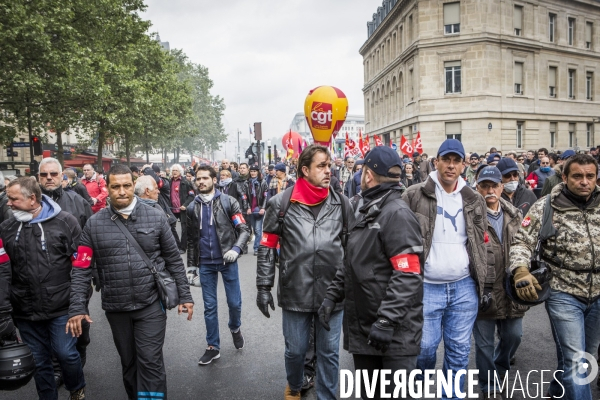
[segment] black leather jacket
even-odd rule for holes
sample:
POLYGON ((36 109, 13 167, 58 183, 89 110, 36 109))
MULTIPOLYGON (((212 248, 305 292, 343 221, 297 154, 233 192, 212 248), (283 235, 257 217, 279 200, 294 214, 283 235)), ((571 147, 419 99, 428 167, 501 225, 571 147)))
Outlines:
MULTIPOLYGON (((236 246, 242 249, 247 242, 250 236, 250 229, 245 222, 239 223, 234 227, 232 218, 237 215, 244 216, 237 200, 229 195, 231 212, 228 216, 222 206, 221 201, 217 198, 213 201, 212 208, 217 235, 221 250, 222 255, 236 246)), ((186 214, 187 218, 187 261, 188 267, 198 267, 199 263, 200 217, 201 207, 196 204, 198 200, 194 200, 189 206, 186 214)), ((225 193, 220 196, 227 196, 225 193)))
MULTIPOLYGON (((346 202, 346 208, 348 225, 351 226, 354 218, 348 199, 331 190, 316 219, 308 206, 299 203, 291 202, 287 210, 281 231, 279 230, 278 217, 283 192, 269 199, 263 223, 263 234, 279 235, 280 253, 278 295, 278 305, 285 310, 304 312, 316 312, 323 301, 327 289, 339 268, 343 265, 344 251, 340 237, 343 223, 341 201, 346 202)), ((271 246, 267 247, 262 240, 258 252, 256 286, 273 287, 275 279, 275 262, 271 246)), ((343 303, 338 303, 335 309, 340 311, 343 307, 343 303)))
MULTIPOLYGON (((255 187, 255 192, 256 194, 258 207, 261 209, 266 209, 267 204, 268 192, 268 187, 265 179, 260 179, 255 187)), ((252 191, 252 182, 250 178, 246 184, 246 194, 248 201, 247 200, 248 206, 246 207, 251 209, 253 196, 252 191)))

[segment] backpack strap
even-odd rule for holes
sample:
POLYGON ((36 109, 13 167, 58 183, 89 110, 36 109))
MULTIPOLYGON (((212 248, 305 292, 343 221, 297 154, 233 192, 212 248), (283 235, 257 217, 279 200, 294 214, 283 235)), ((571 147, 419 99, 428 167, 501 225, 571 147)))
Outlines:
POLYGON ((553 209, 551 205, 551 194, 547 194, 545 204, 543 212, 542 223, 541 228, 539 232, 539 241, 545 241, 551 237, 556 235, 557 231, 553 225, 552 221, 553 217, 553 209))
POLYGON ((219 198, 222 206, 228 218, 231 218, 231 207, 230 200, 228 195, 222 192, 219 198))

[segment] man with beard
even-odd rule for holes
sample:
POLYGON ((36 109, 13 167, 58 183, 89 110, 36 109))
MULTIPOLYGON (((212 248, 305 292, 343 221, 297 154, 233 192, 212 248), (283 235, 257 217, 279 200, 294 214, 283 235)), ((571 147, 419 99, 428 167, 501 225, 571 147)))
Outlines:
POLYGON ((207 347, 198 364, 205 365, 220 357, 220 340, 218 314, 217 285, 220 273, 223 280, 229 311, 229 327, 235 348, 242 349, 244 345, 244 339, 241 332, 241 311, 242 301, 237 259, 241 253, 242 246, 248 241, 249 229, 244 219, 238 201, 234 198, 215 189, 217 173, 211 166, 200 166, 195 173, 199 194, 189 206, 187 214, 188 239, 187 246, 188 278, 199 269, 200 282, 202 290, 207 347))
MULTIPOLYGON (((280 264, 278 291, 278 304, 282 309, 283 334, 285 339, 285 365, 287 376, 287 384, 284 394, 285 400, 300 399, 304 375, 304 364, 311 333, 311 323, 324 299, 327 287, 332 281, 338 269, 342 267, 347 227, 353 217, 348 199, 330 190, 330 171, 331 157, 327 148, 319 145, 309 145, 300 155, 298 162, 298 179, 294 186, 289 187, 269 200, 264 219, 263 234, 258 252, 257 269, 257 305, 266 318, 271 317, 267 308, 275 309, 271 291, 275 281, 275 260, 273 254, 280 245, 280 264)), ((331 311, 329 332, 319 324, 315 324, 316 345, 317 399, 335 399, 339 384, 339 341, 341 333, 343 304, 337 304, 331 311)), ((285 165, 280 173, 285 177, 285 165)))
POLYGON ((479 155, 476 153, 472 153, 470 156, 469 161, 469 165, 466 169, 465 176, 465 178, 469 186, 474 186, 476 173, 479 166, 479 155))

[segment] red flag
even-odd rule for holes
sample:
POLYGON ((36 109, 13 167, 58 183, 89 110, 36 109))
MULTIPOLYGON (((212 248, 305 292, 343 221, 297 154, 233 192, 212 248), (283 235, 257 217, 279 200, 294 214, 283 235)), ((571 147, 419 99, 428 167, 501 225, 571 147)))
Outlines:
POLYGON ((367 152, 370 151, 370 147, 368 139, 368 134, 365 140, 362 136, 362 131, 359 130, 359 148, 364 158, 367 152))
POLYGON ((350 149, 350 145, 349 141, 348 132, 346 132, 345 143, 344 153, 344 157, 348 157, 350 154, 349 155, 350 149))
POLYGON ((405 137, 406 136, 402 135, 401 140, 401 150, 402 152, 410 157, 412 157, 413 151, 413 147, 405 137))
POLYGON ((374 139, 376 146, 383 146, 383 142, 381 140, 378 135, 374 135, 374 139))
POLYGON ((299 150, 299 154, 301 154, 303 150, 302 143, 302 142, 299 138, 298 140, 299 150))
POLYGON ((390 137, 389 147, 393 149, 393 142, 391 138, 390 137))
MULTIPOLYGON (((421 141, 420 130, 417 134, 416 138, 413 141, 413 145, 412 143, 413 150, 421 154, 423 153, 422 143, 421 141)), ((412 157, 412 153, 410 156, 412 157)))

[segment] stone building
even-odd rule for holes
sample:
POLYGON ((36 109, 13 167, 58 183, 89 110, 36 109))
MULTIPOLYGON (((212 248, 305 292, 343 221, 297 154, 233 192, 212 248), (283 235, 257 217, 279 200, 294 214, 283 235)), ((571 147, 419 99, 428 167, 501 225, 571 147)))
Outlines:
POLYGON ((600 89, 596 77, 600 72, 600 2, 596 0, 385 0, 368 24, 368 38, 359 50, 364 62, 364 94, 366 133, 380 135, 387 144, 390 138, 398 144, 403 133, 410 141, 419 130, 425 152, 433 154, 444 139, 451 137, 460 139, 468 151, 484 152, 493 146, 505 150, 586 148, 595 145, 594 131, 600 120, 600 89))

